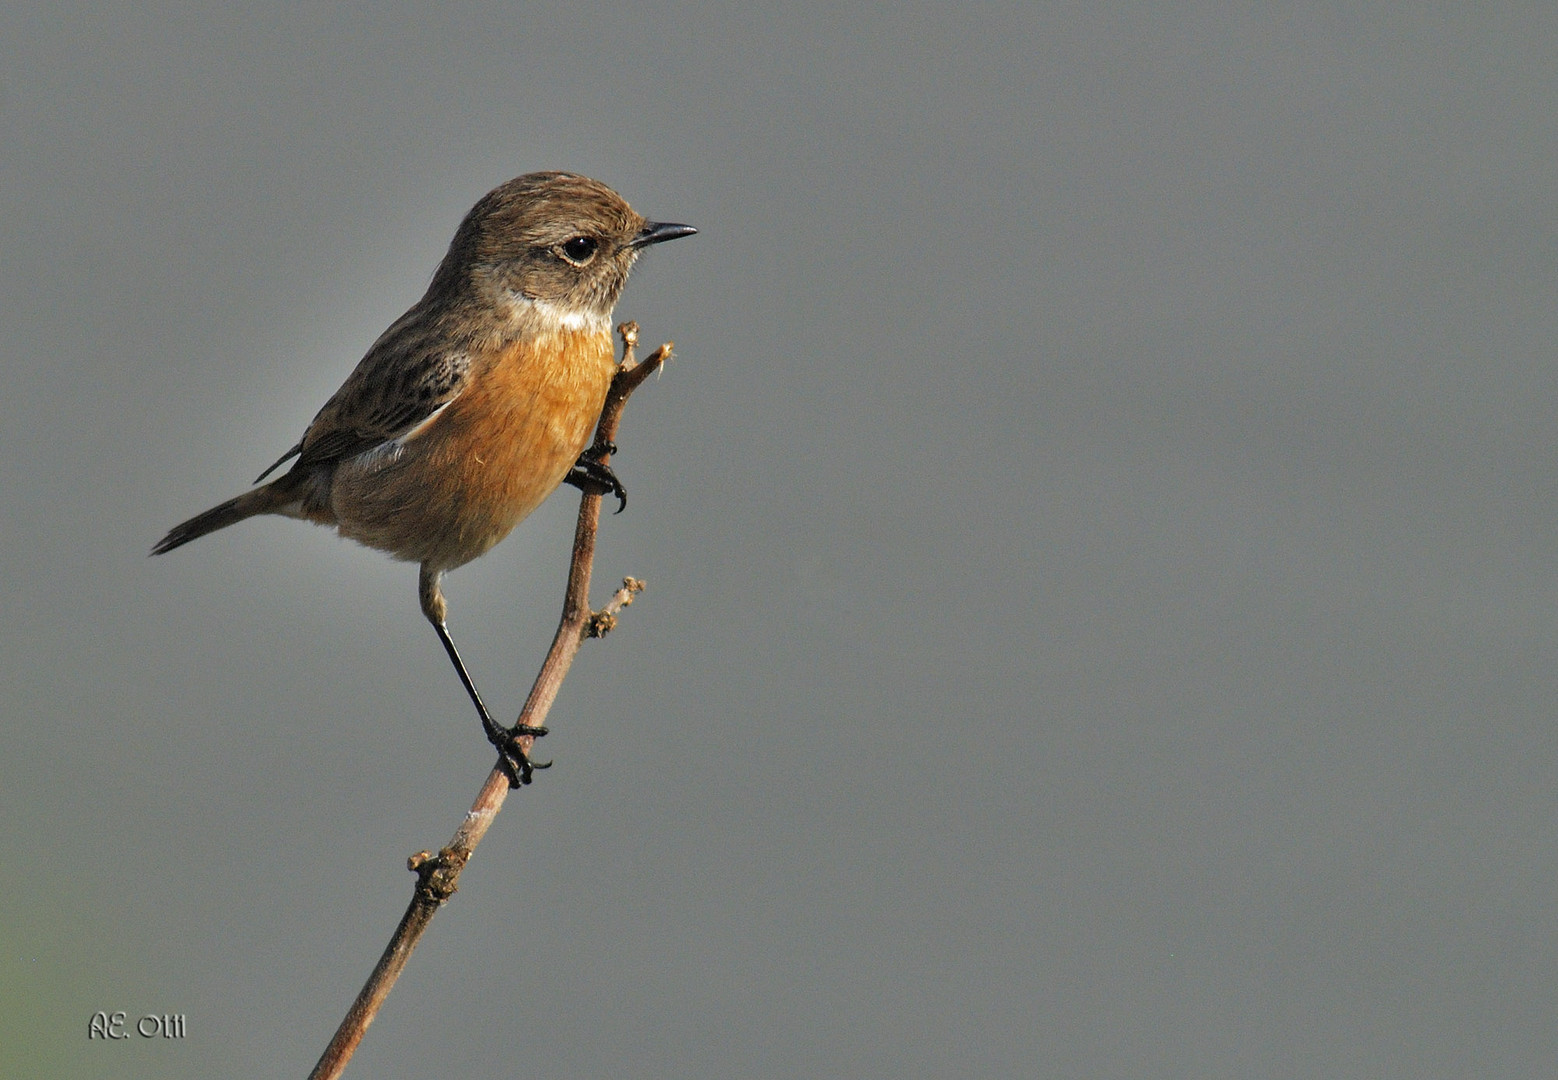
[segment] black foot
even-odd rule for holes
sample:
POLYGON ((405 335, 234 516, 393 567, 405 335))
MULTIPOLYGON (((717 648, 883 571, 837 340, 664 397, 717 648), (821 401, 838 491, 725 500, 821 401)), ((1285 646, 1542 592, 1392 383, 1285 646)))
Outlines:
POLYGON ((539 738, 548 734, 548 728, 517 725, 507 729, 494 726, 488 737, 500 754, 500 764, 509 779, 511 789, 532 783, 532 772, 552 767, 552 761, 540 762, 532 760, 518 742, 523 737, 539 738))
POLYGON ((604 459, 618 452, 615 443, 608 443, 603 447, 591 447, 582 454, 564 481, 590 494, 603 495, 610 493, 616 496, 619 502, 618 514, 626 507, 626 490, 604 459))

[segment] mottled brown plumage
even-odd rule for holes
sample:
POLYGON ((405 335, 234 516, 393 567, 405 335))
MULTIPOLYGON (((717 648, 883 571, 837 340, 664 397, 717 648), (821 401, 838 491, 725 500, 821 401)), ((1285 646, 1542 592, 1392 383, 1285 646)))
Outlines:
POLYGON ((424 297, 384 333, 308 427, 299 443, 259 478, 296 456, 288 473, 174 527, 152 550, 157 555, 258 513, 283 514, 335 527, 340 534, 420 565, 419 597, 494 741, 496 729, 448 635, 440 577, 489 550, 569 475, 589 439, 615 368, 610 315, 641 248, 693 232, 689 226, 648 223, 611 189, 589 178, 556 172, 522 175, 484 196, 463 220, 424 297))

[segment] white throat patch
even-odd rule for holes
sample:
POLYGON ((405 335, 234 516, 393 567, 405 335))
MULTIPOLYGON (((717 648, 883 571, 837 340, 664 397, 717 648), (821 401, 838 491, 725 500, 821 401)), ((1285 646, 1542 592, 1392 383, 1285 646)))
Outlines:
POLYGON ((571 331, 588 330, 600 333, 610 333, 610 317, 593 312, 565 308, 551 301, 528 297, 510 290, 508 297, 518 315, 524 308, 534 313, 545 328, 555 330, 567 330, 571 331))

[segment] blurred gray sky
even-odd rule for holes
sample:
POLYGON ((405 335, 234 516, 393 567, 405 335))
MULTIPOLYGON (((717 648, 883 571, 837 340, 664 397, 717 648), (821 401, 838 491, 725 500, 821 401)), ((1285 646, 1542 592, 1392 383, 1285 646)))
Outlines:
MULTIPOLYGON (((610 182, 642 212, 702 230, 643 259, 618 311, 679 356, 630 406, 617 465, 633 501, 605 526, 596 580, 639 575, 650 588, 613 637, 583 653, 553 715, 553 770, 511 801, 359 1052, 349 1076, 924 1077, 1521 1077, 1558 1073, 1558 486, 1554 287, 1558 271, 1558 8, 1531 5, 1051 5, 442 4, 303 10, 265 4, 8 5, 0 15, 0 443, 3 709, 0 1072, 58 1076, 303 1076, 322 1049, 410 896, 404 856, 445 842, 492 761, 462 692, 416 606, 413 569, 293 521, 254 521, 152 562, 145 552, 168 526, 235 492, 291 443, 381 330, 418 297, 463 212, 486 190, 522 171, 567 167, 610 182), (187 1014, 186 1040, 87 1042, 98 1009, 187 1014)), ((556 623, 574 499, 563 495, 448 586, 453 630, 487 695, 512 717, 556 623)))

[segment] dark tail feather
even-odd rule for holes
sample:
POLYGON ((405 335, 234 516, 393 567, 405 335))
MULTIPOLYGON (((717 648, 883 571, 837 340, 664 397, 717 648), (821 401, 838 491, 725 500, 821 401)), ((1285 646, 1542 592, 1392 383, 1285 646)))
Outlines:
POLYGON ((152 548, 151 555, 161 555, 200 537, 250 517, 276 510, 296 497, 291 491, 278 490, 279 481, 266 486, 247 492, 208 510, 175 527, 152 548))

